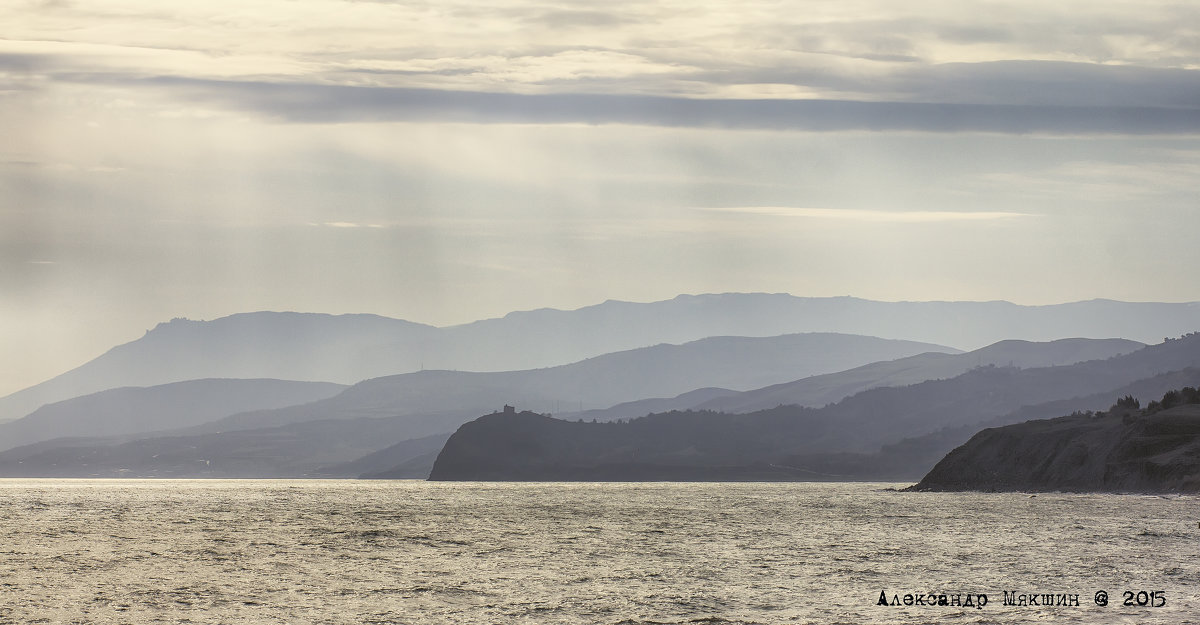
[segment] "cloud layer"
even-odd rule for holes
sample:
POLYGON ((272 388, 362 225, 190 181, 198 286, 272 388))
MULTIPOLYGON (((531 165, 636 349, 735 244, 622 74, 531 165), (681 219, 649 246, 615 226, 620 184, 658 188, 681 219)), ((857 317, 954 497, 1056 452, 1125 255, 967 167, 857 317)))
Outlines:
POLYGON ((16 6, 0 12, 10 31, 0 43, 0 76, 14 89, 42 90, 57 85, 101 84, 120 89, 135 101, 148 98, 199 101, 221 109, 304 122, 455 121, 506 123, 610 123, 803 130, 882 130, 1163 134, 1195 133, 1200 122, 1200 8, 1169 4, 992 2, 978 8, 969 4, 860 2, 753 2, 737 3, 614 2, 598 8, 570 3, 535 3, 269 1, 252 10, 222 2, 166 10, 159 5, 129 0, 97 8, 62 3, 16 6))
POLYGON ((1030 217, 1035 215, 1012 212, 984 211, 899 211, 788 207, 727 207, 723 208, 706 208, 701 210, 727 213, 764 215, 780 217, 818 219, 825 219, 881 223, 927 223, 973 221, 988 221, 1030 217))

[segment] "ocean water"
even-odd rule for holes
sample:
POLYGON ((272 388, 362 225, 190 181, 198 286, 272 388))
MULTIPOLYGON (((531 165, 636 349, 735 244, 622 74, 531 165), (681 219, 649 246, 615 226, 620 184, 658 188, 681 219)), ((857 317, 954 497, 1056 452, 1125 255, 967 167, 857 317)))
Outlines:
POLYGON ((1195 498, 1056 494, 902 493, 885 484, 609 483, 605 484, 433 483, 414 481, 242 481, 0 480, 0 623, 448 623, 611 624, 676 623, 1200 623, 1200 501, 1195 498), (987 605, 903 605, 906 595, 959 597, 987 595, 987 605), (1078 605, 1004 605, 1004 591, 1024 595, 1078 597, 1078 605), (1096 605, 1096 592, 1108 592, 1108 605, 1096 605))

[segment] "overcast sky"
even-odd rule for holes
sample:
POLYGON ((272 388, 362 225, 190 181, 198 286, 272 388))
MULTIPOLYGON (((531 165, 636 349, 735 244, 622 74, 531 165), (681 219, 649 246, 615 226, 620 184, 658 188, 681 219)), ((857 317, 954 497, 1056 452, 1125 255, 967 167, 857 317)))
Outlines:
POLYGON ((893 300, 1008 300, 1032 305, 1095 298, 1200 301, 1200 3, 1151 1, 897 2, 888 0, 688 2, 217 0, 202 2, 9 0, 0 11, 0 395, 52 377, 177 315, 202 320, 248 310, 368 312, 444 326, 536 307, 574 308, 611 299, 653 301, 686 292, 769 291, 893 300))

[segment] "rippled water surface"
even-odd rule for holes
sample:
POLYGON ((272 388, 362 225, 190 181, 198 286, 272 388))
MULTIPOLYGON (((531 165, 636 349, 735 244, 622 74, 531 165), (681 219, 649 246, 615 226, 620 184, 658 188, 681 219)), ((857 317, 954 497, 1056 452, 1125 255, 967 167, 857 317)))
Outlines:
POLYGON ((365 481, 116 481, 0 480, 0 622, 7 623, 812 623, 1200 623, 1200 499, 1099 495, 947 494, 894 492, 879 484, 502 484, 365 481), (988 594, 986 608, 878 606, 881 590, 890 598, 911 593, 988 594), (1079 594, 1079 607, 1002 606, 1002 591, 1079 594), (1161 608, 1121 606, 1123 591, 1162 591, 1167 605, 1161 608), (1110 593, 1109 606, 1095 605, 1098 590, 1110 593))

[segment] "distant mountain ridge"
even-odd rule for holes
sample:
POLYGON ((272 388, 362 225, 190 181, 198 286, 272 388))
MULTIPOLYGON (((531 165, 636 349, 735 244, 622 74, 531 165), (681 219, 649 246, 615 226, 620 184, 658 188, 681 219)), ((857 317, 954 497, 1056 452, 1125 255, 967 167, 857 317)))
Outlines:
POLYGON ((861 364, 937 350, 956 351, 951 348, 922 343, 848 335, 817 333, 758 338, 746 337, 714 337, 677 345, 666 344, 612 353, 561 366, 530 370, 497 372, 426 371, 371 379, 352 386, 334 397, 304 405, 239 414, 196 428, 196 432, 267 427, 320 419, 414 415, 413 437, 435 434, 444 430, 427 431, 428 424, 452 422, 451 429, 482 412, 510 403, 520 403, 547 412, 574 409, 578 406, 601 406, 648 397, 689 392, 697 385, 748 388, 861 364))
MULTIPOLYGON (((311 477, 328 476, 419 477, 427 475, 447 434, 472 416, 444 408, 462 408, 471 401, 488 402, 480 412, 491 410, 520 392, 574 392, 600 381, 610 390, 594 389, 590 393, 635 392, 653 380, 652 369, 678 367, 687 374, 667 383, 682 384, 707 375, 727 376, 732 371, 749 379, 780 367, 782 356, 804 366, 806 354, 822 358, 829 353, 831 342, 888 349, 921 350, 925 345, 837 335, 799 335, 762 339, 734 340, 727 338, 622 352, 558 368, 491 374, 430 371, 365 381, 330 399, 268 411, 242 413, 182 430, 130 436, 56 439, 0 453, 0 476, 136 476, 311 477), (768 356, 754 361, 733 357, 748 350, 768 356)), ((1032 398, 1054 395, 1055 383, 1028 387, 1029 376, 1016 369, 990 367, 974 370, 957 381, 930 381, 911 389, 878 389, 849 400, 836 410, 786 408, 774 414, 796 417, 800 424, 813 414, 849 421, 840 438, 819 438, 838 431, 817 423, 800 438, 810 442, 803 450, 847 448, 846 436, 883 442, 878 433, 891 430, 866 426, 860 420, 873 414, 910 419, 931 411, 921 400, 923 396, 938 408, 923 421, 954 424, 965 408, 996 415, 1019 406, 1020 394, 1000 393, 997 402, 978 404, 980 394, 995 394, 1014 380, 1024 380, 1032 398)), ((1066 350, 1060 343, 1008 344, 982 352, 1028 362, 1120 353, 1130 347, 1125 341, 1086 341, 1066 350)), ((911 453, 867 460, 872 467, 924 472, 949 449, 969 437, 973 430, 921 444, 925 453, 914 461, 911 453)), ((1188 342, 1178 341, 1154 348, 1152 361, 1187 361, 1188 342)), ((734 391, 709 388, 683 394, 698 402, 734 391)), ((749 432, 768 441, 786 440, 786 430, 749 432)), ((748 433, 733 431, 716 438, 733 440, 748 433)), ((789 459, 787 464, 807 467, 811 459, 789 459)), ((1108 379, 1095 373, 1067 379, 1108 379)), ((728 415, 715 415, 711 422, 731 421, 728 415)), ((854 457, 832 461, 862 465, 854 457)), ((756 424, 759 418, 749 414, 742 423, 756 424)), ((1103 369, 1107 360, 1084 364, 1103 369)), ((1155 383, 1179 385, 1174 378, 1155 383)), ((709 474, 713 480, 733 474, 709 474)), ((635 402, 646 407, 657 400, 635 402)))
POLYGON ((1146 346, 1141 343, 1120 339, 1061 339, 1045 343, 1007 340, 969 352, 957 354, 931 352, 888 361, 876 362, 852 369, 817 375, 743 392, 715 389, 706 393, 689 393, 673 398, 634 402, 605 409, 565 414, 564 418, 598 418, 603 420, 642 416, 650 412, 664 412, 674 410, 707 410, 736 413, 744 413, 786 405, 820 407, 876 387, 903 386, 934 379, 951 378, 977 367, 989 365, 1025 368, 1072 364, 1094 359, 1102 359, 1133 352, 1146 346))
POLYGON ((414 353, 438 331, 434 327, 372 315, 329 315, 309 313, 261 312, 232 315, 211 321, 193 321, 179 318, 159 324, 137 340, 114 347, 96 359, 52 379, 0 399, 0 418, 21 418, 41 405, 119 387, 148 387, 196 379, 277 379, 342 383, 358 382, 362 372, 396 366, 419 368, 419 361, 396 362, 392 349, 401 354, 414 353))
POLYGON ((151 387, 121 387, 45 405, 28 416, 0 425, 0 450, 67 435, 78 437, 117 436, 191 427, 240 412, 281 407, 328 398, 344 390, 346 386, 332 383, 252 379, 206 379, 179 382, 151 387))
POLYGON ((878 302, 848 297, 809 298, 780 294, 742 294, 683 295, 670 300, 648 303, 608 302, 571 311, 547 309, 511 313, 503 317, 441 328, 378 316, 275 312, 244 313, 209 321, 174 320, 161 324, 139 339, 113 348, 94 360, 43 383, 0 398, 0 421, 22 417, 44 404, 122 386, 148 386, 203 378, 266 378, 344 383, 426 369, 509 371, 560 365, 607 353, 665 343, 680 343, 716 336, 769 336, 805 332, 832 332, 902 339, 972 349, 1005 339, 1048 340, 1071 337, 1124 338, 1148 342, 1200 329, 1200 303, 1129 303, 1101 300, 1046 306, 1021 306, 1005 302, 878 302))
MULTIPOLYGON (((207 401, 198 391, 228 394, 220 384, 178 383, 164 386, 106 392, 42 408, 55 410, 56 420, 42 425, 42 438, 71 430, 96 440, 59 439, 0 454, 0 470, 17 472, 13 475, 122 475, 120 468, 138 472, 129 475, 313 476, 326 474, 302 455, 320 449, 322 444, 310 439, 318 433, 335 432, 323 443, 341 451, 323 450, 334 474, 416 477, 427 475, 438 449, 427 449, 431 441, 444 439, 468 418, 506 403, 553 396, 586 397, 589 402, 610 397, 690 386, 699 379, 748 384, 764 375, 788 377, 812 370, 890 354, 919 352, 931 346, 845 335, 791 335, 767 338, 719 338, 619 352, 560 367, 520 372, 482 373, 428 371, 365 381, 328 399, 270 410, 246 412, 214 419, 211 409, 204 423, 168 432, 162 431, 166 424, 183 425, 178 416, 153 422, 152 433, 119 437, 129 429, 104 428, 111 423, 98 399, 122 398, 116 407, 123 410, 159 396, 148 404, 162 411, 162 396, 186 403, 191 410, 207 401), (361 460, 353 453, 365 454, 394 441, 401 442, 361 460), (259 459, 246 458, 244 449, 255 449, 259 459), (659 369, 670 372, 665 380, 655 375, 659 369), (204 460, 204 472, 194 463, 204 460), (67 446, 77 451, 55 450, 67 446)), ((1073 340, 1049 343, 1007 343, 980 352, 1018 362, 1072 361, 1080 356, 1113 356, 1138 345, 1127 341, 1073 340)), ((685 393, 675 399, 697 402, 737 392, 725 389, 706 388, 685 393)), ((906 374, 923 380, 942 369, 921 373, 904 364, 906 374)), ((641 400, 632 403, 639 409, 675 400, 641 400)), ((863 367, 848 372, 860 384, 863 367)), ((973 363, 984 360, 969 353, 960 355, 973 363)), ((954 356, 926 351, 924 357, 954 356)), ((889 362, 911 363, 912 357, 889 362)))
POLYGON ((830 452, 869 453, 900 440, 972 424, 1013 412, 1026 405, 1086 397, 1171 372, 1200 367, 1200 336, 1199 332, 1120 356, 1070 365, 1028 369, 985 366, 946 380, 932 380, 909 386, 874 388, 820 409, 786 406, 744 414, 705 412, 677 412, 654 414, 625 423, 568 422, 530 413, 523 415, 489 415, 464 425, 447 442, 435 464, 431 479, 604 480, 668 479, 807 479, 832 473, 823 465, 798 465, 797 460, 838 461, 830 452))
MULTIPOLYGON (((359 471, 375 468, 369 457, 388 441, 400 440, 411 426, 406 420, 393 418, 353 420, 321 420, 250 430, 195 435, 161 434, 141 438, 121 437, 55 439, 0 452, 0 475, 11 477, 104 477, 215 478, 298 478, 357 477, 359 471)), ((442 439, 435 436, 425 440, 405 441, 415 454, 430 454, 429 445, 438 446, 442 439)))

